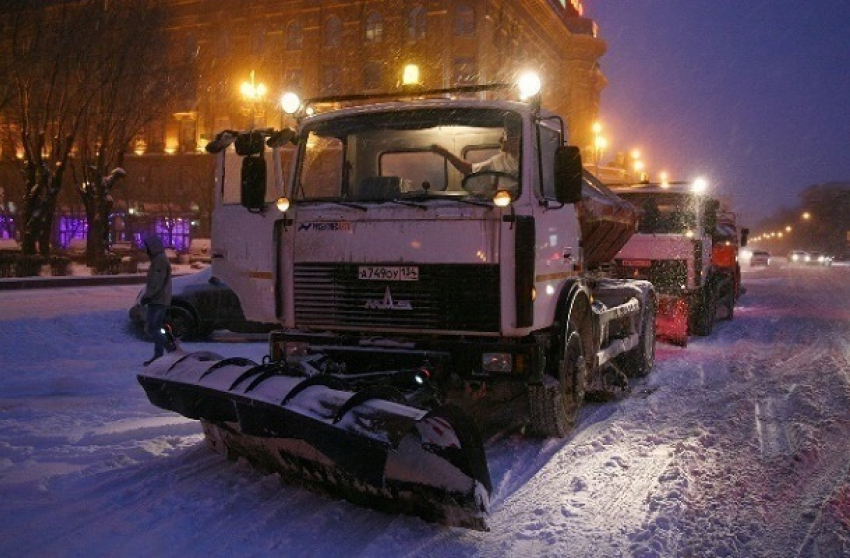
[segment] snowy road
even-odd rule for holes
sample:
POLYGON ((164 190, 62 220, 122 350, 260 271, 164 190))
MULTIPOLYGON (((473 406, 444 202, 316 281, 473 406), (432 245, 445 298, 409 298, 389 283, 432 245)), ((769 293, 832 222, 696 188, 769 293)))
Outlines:
MULTIPOLYGON (((490 533, 431 525, 414 518, 389 516, 280 484, 275 477, 263 477, 243 462, 228 463, 206 448, 197 423, 151 407, 135 379, 135 372, 152 348, 126 331, 126 311, 139 288, 134 286, 0 292, 0 556, 443 556, 850 557, 850 267, 788 268, 781 265, 744 272, 745 293, 731 322, 721 322, 710 337, 693 340, 686 349, 660 344, 656 369, 620 401, 585 406, 575 432, 565 440, 539 441, 508 433, 488 441, 487 451, 495 489, 490 533)), ((266 347, 261 343, 191 344, 227 355, 261 357, 266 347)))

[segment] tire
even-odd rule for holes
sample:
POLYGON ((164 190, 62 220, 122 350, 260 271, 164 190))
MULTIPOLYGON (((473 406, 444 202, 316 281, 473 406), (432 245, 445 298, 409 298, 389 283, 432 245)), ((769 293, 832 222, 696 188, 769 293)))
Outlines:
POLYGON ((643 313, 640 338, 637 346, 621 356, 619 360, 627 378, 637 378, 646 376, 654 366, 656 347, 656 331, 655 327, 656 311, 654 300, 649 296, 645 302, 646 306, 643 313))
POLYGON ((181 306, 169 306, 166 312, 166 317, 165 322, 170 326, 172 334, 176 339, 190 339, 197 338, 201 335, 198 326, 198 321, 192 311, 181 306))
POLYGON ((693 333, 698 336, 707 336, 711 334, 713 329, 717 308, 717 301, 716 293, 713 287, 706 286, 702 291, 696 310, 696 314, 693 325, 693 333))
POLYGON ((567 333, 561 357, 555 364, 556 370, 552 370, 553 374, 547 374, 541 384, 528 386, 531 426, 536 435, 546 437, 563 437, 571 431, 584 398, 587 369, 580 335, 573 329, 567 333))
POLYGON ((726 313, 724 319, 728 321, 733 320, 734 316, 735 298, 734 291, 729 294, 726 300, 727 300, 726 305, 726 313))

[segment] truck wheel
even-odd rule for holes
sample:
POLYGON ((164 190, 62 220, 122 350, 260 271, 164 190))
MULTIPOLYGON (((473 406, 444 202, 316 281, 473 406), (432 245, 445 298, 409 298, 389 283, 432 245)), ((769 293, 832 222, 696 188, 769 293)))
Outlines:
POLYGON ((646 306, 642 318, 641 332, 638 345, 620 357, 620 363, 626 375, 631 378, 644 377, 650 372, 654 365, 656 346, 656 330, 655 326, 656 312, 654 301, 650 296, 646 301, 646 306))
POLYGON ((713 288, 708 287, 703 289, 696 311, 693 330, 694 334, 698 336, 708 336, 712 333, 717 307, 716 294, 713 288))
POLYGON ((531 426, 535 434, 546 437, 562 437, 569 433, 572 428, 584 398, 586 375, 586 367, 580 335, 575 331, 571 331, 567 334, 562 357, 557 364, 557 376, 546 374, 541 384, 528 386, 531 426))

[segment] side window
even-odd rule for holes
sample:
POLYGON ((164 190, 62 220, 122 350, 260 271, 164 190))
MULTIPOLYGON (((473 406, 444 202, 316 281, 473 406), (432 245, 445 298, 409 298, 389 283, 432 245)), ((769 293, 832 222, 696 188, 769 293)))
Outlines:
POLYGON ((540 141, 539 148, 540 152, 542 175, 540 183, 542 188, 542 192, 538 191, 537 194, 547 199, 556 199, 554 178, 555 156, 556 149, 560 146, 561 141, 559 132, 545 126, 540 125, 538 126, 540 141))

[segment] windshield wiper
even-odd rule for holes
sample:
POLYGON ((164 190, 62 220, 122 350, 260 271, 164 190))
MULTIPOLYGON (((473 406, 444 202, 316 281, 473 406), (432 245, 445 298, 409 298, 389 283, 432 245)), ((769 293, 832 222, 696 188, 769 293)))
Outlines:
POLYGON ((409 201, 397 199, 392 199, 387 201, 398 204, 418 208, 416 209, 427 210, 427 206, 420 203, 417 203, 413 201, 409 201))
POLYGON ((368 211, 368 207, 348 201, 341 200, 327 199, 323 199, 316 198, 310 199, 301 200, 300 203, 328 203, 352 208, 357 209, 363 211, 368 211))
POLYGON ((450 200, 455 202, 484 207, 492 207, 493 205, 491 201, 478 200, 471 198, 469 193, 465 193, 464 195, 436 195, 428 193, 419 193, 412 195, 406 195, 404 200, 395 199, 391 201, 399 203, 406 203, 412 205, 414 201, 450 200))

